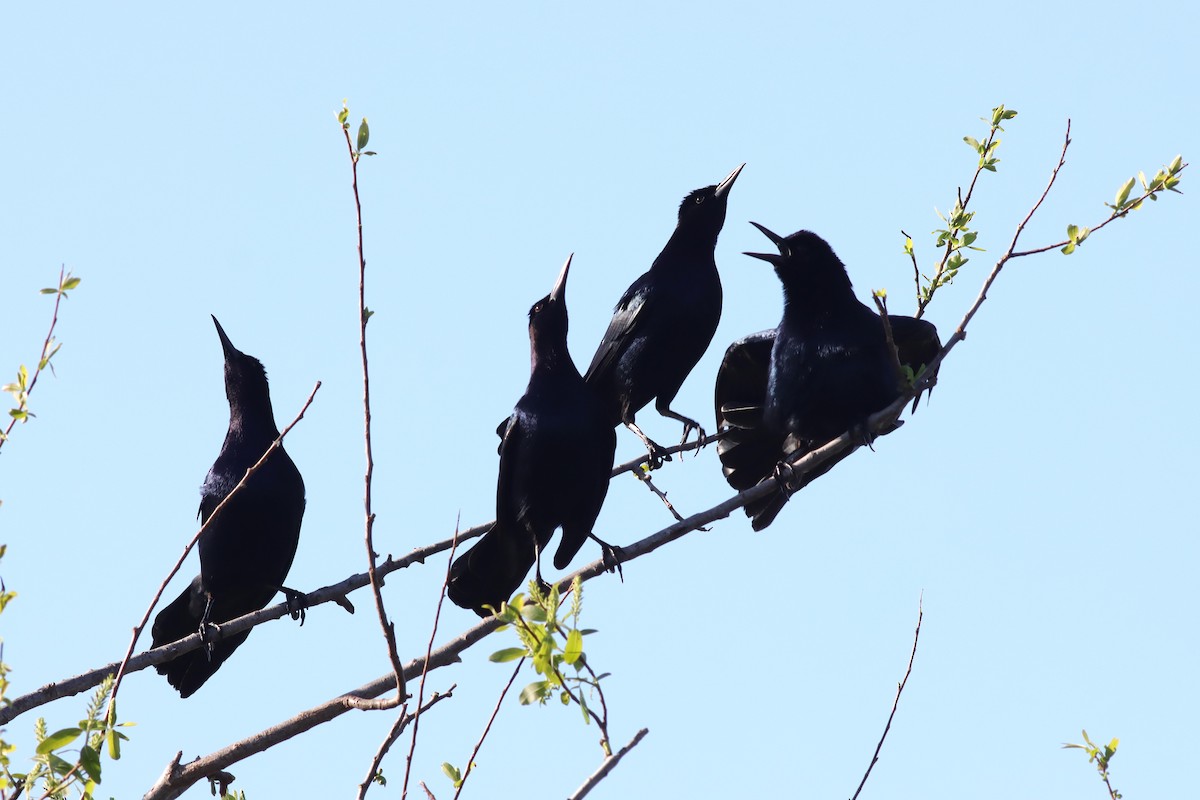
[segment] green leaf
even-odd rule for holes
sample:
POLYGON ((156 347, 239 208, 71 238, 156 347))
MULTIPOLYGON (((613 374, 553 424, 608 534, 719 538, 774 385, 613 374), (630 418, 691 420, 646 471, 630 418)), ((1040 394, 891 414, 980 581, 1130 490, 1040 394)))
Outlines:
POLYGON ((361 151, 365 147, 369 140, 369 129, 367 119, 364 115, 359 127, 357 137, 357 150, 361 151))
POLYGON ((100 783, 101 777, 101 768, 100 757, 96 750, 89 745, 84 745, 80 751, 80 759, 79 763, 89 778, 97 783, 100 783))
POLYGON ((523 705, 530 705, 536 702, 540 702, 545 696, 550 687, 548 682, 544 681, 537 681, 526 686, 521 692, 519 696, 519 702, 523 705))
POLYGON ((44 288, 39 291, 39 293, 44 295, 51 294, 58 294, 58 288, 44 288))
POLYGON ((347 122, 349 113, 347 101, 344 99, 342 109, 337 113, 337 118, 340 124, 345 127, 347 122))
POLYGON ((1121 187, 1116 196, 1115 206, 1121 207, 1125 204, 1135 184, 1135 179, 1132 177, 1121 187))
POLYGON ((569 705, 570 699, 569 693, 564 689, 560 694, 560 700, 561 704, 565 706, 569 705))
POLYGON ((59 776, 64 776, 75 768, 75 765, 69 762, 55 754, 52 753, 47 756, 47 760, 52 771, 59 776))
POLYGON ((496 663, 504 663, 524 657, 528 653, 525 648, 514 647, 512 648, 506 648, 495 652, 489 656, 489 661, 496 663))
POLYGON ((65 728, 54 733, 48 736, 39 743, 36 749, 37 755, 44 755, 67 746, 77 739, 82 732, 80 728, 65 728))
POLYGON ((448 762, 443 762, 441 768, 444 774, 457 786, 459 785, 462 779, 460 770, 456 767, 448 762))
POLYGON ((113 760, 119 760, 121 756, 120 751, 120 740, 123 736, 113 729, 109 729, 105 735, 109 757, 113 760))
POLYGON ((913 255, 914 251, 914 246, 913 241, 910 237, 906 237, 904 245, 904 251, 906 255, 913 255))
POLYGON ((577 629, 572 629, 568 635, 563 657, 564 661, 568 664, 574 664, 583 653, 583 637, 581 632, 577 629))
POLYGON ((1070 242, 1060 250, 1065 255, 1069 255, 1073 253, 1076 249, 1076 245, 1074 242, 1070 242))
POLYGON ((64 282, 62 288, 63 291, 67 291, 75 289, 81 283, 81 278, 77 277, 68 277, 64 282))
POLYGON ((969 136, 964 136, 963 139, 969 146, 977 152, 982 153, 983 148, 979 141, 973 137, 969 136))

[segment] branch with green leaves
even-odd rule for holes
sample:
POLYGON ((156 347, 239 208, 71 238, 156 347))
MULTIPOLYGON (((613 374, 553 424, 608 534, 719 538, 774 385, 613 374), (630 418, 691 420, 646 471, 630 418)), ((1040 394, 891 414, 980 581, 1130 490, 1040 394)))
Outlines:
POLYGON ((25 364, 19 365, 16 382, 4 385, 0 390, 12 395, 16 404, 8 413, 11 419, 4 431, 0 432, 0 449, 6 443, 17 422, 25 423, 35 416, 29 409, 28 401, 42 371, 49 367, 53 373, 52 359, 59 351, 62 345, 55 340, 54 333, 58 320, 58 314, 61 301, 69 297, 68 292, 78 287, 82 279, 72 275, 61 268, 57 287, 50 287, 40 290, 41 295, 55 295, 55 303, 49 330, 43 342, 40 356, 31 376, 25 364))
POLYGON ((947 216, 934 209, 946 226, 935 230, 936 248, 943 250, 941 258, 936 264, 932 276, 923 276, 917 262, 912 237, 901 231, 905 237, 904 250, 912 262, 916 286, 918 307, 915 316, 920 319, 938 289, 951 283, 961 267, 970 260, 963 255, 963 250, 982 250, 972 245, 979 234, 969 228, 975 212, 967 210, 979 178, 983 171, 995 172, 1000 159, 995 154, 1002 141, 995 136, 1004 130, 1000 123, 1016 118, 1018 112, 1000 105, 992 109, 989 131, 982 141, 970 136, 963 137, 964 141, 977 152, 979 159, 965 197, 960 186, 955 201, 947 216))
POLYGON ((1085 744, 1063 743, 1063 749, 1082 749, 1088 754, 1089 763, 1095 763, 1096 768, 1108 791, 1111 800, 1118 800, 1122 799, 1122 794, 1114 789, 1110 781, 1109 770, 1110 764, 1117 751, 1119 739, 1114 737, 1108 744, 1101 747, 1092 742, 1086 730, 1082 730, 1082 734, 1085 744))

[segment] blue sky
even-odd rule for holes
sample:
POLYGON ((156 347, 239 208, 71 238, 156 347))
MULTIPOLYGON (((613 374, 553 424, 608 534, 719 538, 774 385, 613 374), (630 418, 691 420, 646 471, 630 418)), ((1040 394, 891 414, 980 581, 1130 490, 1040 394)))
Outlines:
MULTIPOLYGON (((937 220, 975 164, 961 137, 986 133, 980 118, 1000 102, 1021 112, 1002 137, 1000 170, 977 188, 978 253, 927 315, 948 337, 1056 163, 1068 116, 1075 138, 1057 188, 1024 234, 1030 247, 1059 240, 1067 224, 1095 225, 1125 178, 1197 152, 1196 53, 1175 33, 1197 28, 1195 7, 1181 3, 1075 6, 1044 2, 937 9, 747 3, 473 6, 157 5, 24 4, 5 13, 0 174, 0 371, 34 361, 52 307, 36 294, 64 264, 84 281, 63 308, 57 369, 34 393, 35 423, 18 428, 0 457, 2 576, 21 595, 2 620, 13 695, 120 657, 153 591, 196 527, 197 488, 220 445, 227 419, 214 313, 237 346, 265 362, 279 423, 290 421, 318 378, 324 388, 286 445, 308 484, 307 516, 289 585, 311 590, 364 569, 353 202, 346 153, 334 116, 344 98, 371 122, 374 157, 362 165, 375 420, 377 548, 397 555, 493 517, 496 427, 528 380, 526 313, 572 251, 570 341, 577 362, 587 363, 617 298, 667 241, 680 197, 745 163, 716 253, 726 291, 722 327, 674 407, 709 421, 714 370, 728 341, 778 322, 780 287, 767 267, 739 253, 764 247, 751 218, 783 233, 806 227, 826 237, 846 264, 859 295, 887 286, 893 311, 912 311, 912 281, 899 230, 913 232, 927 266, 937 220)), ((1130 798, 1178 795, 1193 784, 1190 724, 1199 713, 1195 619, 1195 341, 1194 197, 1172 196, 1097 234, 1069 259, 1055 253, 1011 263, 944 371, 933 400, 902 429, 803 491, 764 534, 738 515, 588 585, 589 658, 606 672, 614 741, 649 735, 592 796, 850 796, 869 760, 906 664, 921 592, 926 615, 913 676, 865 797, 1103 797, 1103 788, 1082 755, 1058 749, 1085 727, 1098 738, 1122 737, 1113 783, 1130 798)), ((122 718, 138 722, 121 763, 107 768, 103 796, 139 797, 179 749, 192 759, 387 672, 384 648, 365 592, 354 617, 324 605, 304 625, 265 625, 196 696, 184 702, 152 671, 133 675, 122 690, 122 718)), ((509 699, 467 789, 477 797, 568 794, 601 762, 596 733, 573 709, 520 707, 509 699)), ((361 779, 392 715, 355 713, 231 769, 250 797, 347 795, 361 779)), ((465 762, 510 671, 485 657, 512 642, 497 635, 431 678, 430 689, 459 688, 423 721, 413 772, 441 798, 452 795, 438 765, 465 762)), ((406 658, 424 651, 445 560, 390 578, 385 592, 406 658)), ((671 521, 646 489, 629 478, 614 483, 596 531, 615 544, 633 541, 671 521)), ((687 514, 730 495, 710 450, 666 467, 655 480, 687 514)), ((42 708, 52 729, 76 721, 83 698, 42 708)), ((474 623, 474 615, 448 606, 439 641, 474 623)), ((647 433, 671 441, 680 426, 643 411, 647 433)), ((6 727, 28 757, 33 714, 6 727)), ((395 796, 405 747, 384 763, 395 796)), ((638 440, 619 431, 618 458, 636 456, 638 440)))

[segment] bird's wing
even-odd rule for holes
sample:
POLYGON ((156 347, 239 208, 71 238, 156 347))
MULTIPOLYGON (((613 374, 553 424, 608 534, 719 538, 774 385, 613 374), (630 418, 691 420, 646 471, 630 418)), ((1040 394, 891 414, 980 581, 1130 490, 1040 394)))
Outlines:
POLYGON ((728 427, 746 428, 758 426, 761 422, 770 366, 771 351, 776 337, 776 328, 749 335, 732 343, 727 350, 718 371, 714 394, 717 428, 728 427))
POLYGON ((522 510, 518 498, 525 494, 522 490, 528 472, 534 465, 528 463, 529 425, 518 408, 508 419, 502 435, 502 440, 499 447, 500 462, 497 483, 497 521, 510 528, 521 515, 522 510))
POLYGON ((496 435, 500 438, 500 442, 497 446, 497 453, 501 454, 503 450, 503 442, 510 428, 513 426, 516 414, 514 413, 500 423, 496 428, 496 435))
POLYGON ((585 380, 591 382, 595 376, 605 374, 611 371, 625 348, 625 343, 637 330, 645 319, 652 314, 653 300, 652 284, 649 271, 641 276, 628 288, 615 307, 613 316, 585 376, 585 380))
POLYGON ((941 349, 941 343, 935 326, 926 321, 903 315, 889 315, 889 320, 901 362, 911 367, 916 372, 924 365, 930 362, 941 349))

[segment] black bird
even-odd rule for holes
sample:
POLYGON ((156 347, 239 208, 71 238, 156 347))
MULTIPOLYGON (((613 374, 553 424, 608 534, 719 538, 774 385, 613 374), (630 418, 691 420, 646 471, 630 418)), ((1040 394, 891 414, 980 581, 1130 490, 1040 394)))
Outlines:
POLYGON ((722 288, 714 257, 715 245, 724 224, 729 192, 745 164, 732 171, 720 184, 697 189, 684 198, 679 209, 677 227, 651 267, 628 288, 617 304, 611 321, 584 377, 603 399, 612 425, 623 423, 642 439, 655 463, 662 461, 661 447, 646 436, 635 423, 635 414, 654 398, 658 413, 684 423, 682 443, 694 429, 702 439, 705 433, 698 422, 669 408, 685 379, 707 349, 721 318, 722 288))
MULTIPOLYGON (((778 328, 754 334, 733 343, 726 352, 716 381, 715 398, 718 429, 729 429, 717 446, 725 477, 734 488, 742 491, 773 475, 781 462, 798 452, 807 453, 843 433, 863 425, 867 417, 891 404, 905 388, 888 347, 881 317, 856 298, 844 266, 827 243, 817 235, 803 230, 784 238, 753 222, 778 247, 779 254, 746 253, 773 264, 783 286, 785 312, 778 328)), ((888 314, 900 360, 917 374, 942 348, 933 324, 906 316, 888 314)), ((790 495, 831 468, 839 459, 831 459, 801 482, 744 508, 756 531, 769 526, 790 495)))
POLYGON ((448 596, 455 604, 486 617, 485 604, 497 609, 515 593, 559 526, 563 535, 553 561, 558 570, 567 566, 591 534, 606 495, 615 451, 615 432, 598 397, 584 381, 570 357, 567 344, 568 321, 565 294, 570 258, 566 261, 550 294, 533 305, 529 312, 531 374, 525 394, 520 398, 503 431, 496 496, 496 522, 477 544, 453 563, 448 584, 448 596))
MULTIPOLYGON (((223 510, 198 542, 201 570, 182 594, 158 614, 152 628, 154 648, 217 625, 265 607, 277 591, 284 591, 294 603, 300 594, 282 587, 296 552, 305 503, 305 489, 301 474, 282 447, 276 450, 223 510)), ((230 421, 225 441, 201 488, 200 520, 207 522, 218 504, 227 496, 279 435, 272 411, 266 373, 260 361, 235 349, 218 321, 213 317, 224 353, 225 386, 230 409, 230 421)), ((248 630, 155 667, 184 698, 194 693, 249 636, 248 630)))

